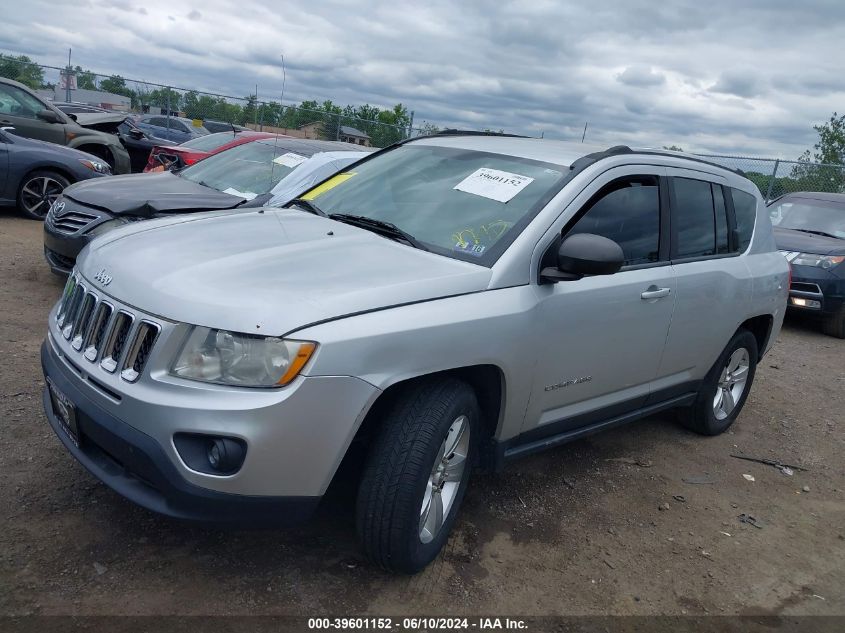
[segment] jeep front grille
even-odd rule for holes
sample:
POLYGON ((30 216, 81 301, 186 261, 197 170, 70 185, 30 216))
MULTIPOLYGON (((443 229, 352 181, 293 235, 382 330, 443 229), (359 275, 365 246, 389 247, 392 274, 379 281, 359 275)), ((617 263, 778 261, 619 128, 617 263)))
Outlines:
POLYGON ((71 211, 59 216, 52 215, 52 225, 57 231, 67 234, 74 234, 80 232, 90 225, 94 221, 98 219, 98 215, 75 211, 71 211))
POLYGON ((140 376, 148 360, 161 329, 159 324, 144 318, 139 318, 127 309, 117 309, 109 302, 101 299, 82 284, 76 275, 70 275, 57 314, 57 324, 64 338, 70 341, 71 348, 81 353, 87 361, 98 364, 102 369, 110 373, 121 367, 120 378, 134 383, 140 376))

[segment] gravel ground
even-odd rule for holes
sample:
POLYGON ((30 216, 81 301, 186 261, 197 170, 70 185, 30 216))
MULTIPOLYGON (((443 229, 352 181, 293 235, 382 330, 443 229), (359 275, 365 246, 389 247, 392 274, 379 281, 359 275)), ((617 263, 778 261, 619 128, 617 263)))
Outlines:
POLYGON ((667 414, 513 463, 499 476, 476 476, 446 550, 426 571, 413 577, 391 577, 363 560, 353 538, 353 490, 348 484, 334 489, 313 522, 292 531, 213 530, 174 522, 135 507, 95 480, 65 452, 42 415, 39 347, 44 335, 46 314, 63 287, 43 262, 40 225, 0 208, 0 351, 6 360, 0 371, 0 508, 0 615, 212 614, 381 615, 560 614, 737 614, 760 615, 845 614, 845 341, 822 336, 813 326, 789 319, 775 347, 760 366, 750 399, 733 430, 717 438, 700 438, 681 429, 667 414), (771 467, 730 458, 731 452, 776 459, 807 468, 788 476, 771 467), (757 527, 738 521, 742 513, 757 518, 757 527))

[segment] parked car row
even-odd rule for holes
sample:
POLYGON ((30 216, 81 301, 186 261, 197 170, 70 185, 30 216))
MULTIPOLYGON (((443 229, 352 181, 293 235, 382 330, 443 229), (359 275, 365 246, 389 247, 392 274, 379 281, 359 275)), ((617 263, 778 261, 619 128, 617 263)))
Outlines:
POLYGON ((414 573, 435 558, 449 536, 475 466, 498 471, 507 461, 661 411, 678 408, 684 424, 697 433, 716 436, 731 427, 747 401, 758 363, 779 335, 789 292, 789 263, 777 251, 767 210, 754 183, 724 167, 671 153, 622 147, 592 151, 579 144, 492 135, 447 134, 416 139, 364 156, 309 182, 304 166, 339 149, 280 137, 243 143, 176 172, 110 178, 71 186, 50 212, 44 240, 58 239, 63 218, 73 215, 85 233, 104 231, 79 252, 61 299, 52 311, 41 358, 47 385, 43 403, 49 422, 69 452, 97 477, 133 502, 162 514, 200 521, 292 523, 309 517, 339 472, 357 481, 356 525, 362 548, 375 563, 395 572, 414 573), (357 453, 364 465, 358 473, 338 469, 357 453))
MULTIPOLYGON (((54 273, 69 274, 79 253, 88 242, 107 231, 132 222, 159 217, 213 210, 258 207, 266 204, 280 206, 308 189, 311 185, 367 155, 360 146, 332 141, 308 140, 257 133, 240 132, 232 147, 177 171, 119 176, 96 183, 79 183, 66 189, 51 208, 45 222, 45 257, 54 273)), ((233 134, 221 133, 230 142, 233 134)))

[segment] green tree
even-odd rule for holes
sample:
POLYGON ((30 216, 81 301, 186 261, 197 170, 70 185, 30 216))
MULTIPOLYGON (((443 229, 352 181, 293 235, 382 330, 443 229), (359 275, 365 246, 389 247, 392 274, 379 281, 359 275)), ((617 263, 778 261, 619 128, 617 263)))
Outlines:
POLYGON ((242 108, 241 114, 239 122, 241 125, 254 124, 257 122, 257 114, 258 110, 257 105, 257 95, 250 95, 245 98, 247 103, 242 108))
POLYGON ((668 146, 663 146, 663 149, 669 150, 671 151, 684 152, 683 148, 679 146, 674 145, 670 145, 668 146))
POLYGON ((812 126, 819 136, 819 141, 813 146, 815 153, 807 150, 799 157, 799 161, 808 162, 812 160, 818 163, 839 165, 845 163, 845 114, 840 116, 835 111, 826 124, 812 126))
POLYGON ((28 57, 23 55, 15 56, 0 55, 0 76, 14 80, 24 84, 33 89, 41 88, 44 84, 44 75, 43 70, 28 57))
POLYGON ((144 99, 145 93, 140 90, 136 92, 127 86, 124 78, 119 75, 115 75, 99 81, 99 90, 109 93, 130 97, 132 109, 140 109, 145 102, 144 99))
POLYGON ((78 65, 73 69, 76 76, 77 88, 89 90, 97 90, 96 75, 89 70, 84 70, 78 65))
POLYGON ((180 110, 182 97, 181 94, 169 88, 153 89, 147 96, 146 104, 151 105, 161 108, 163 111, 169 109, 172 114, 180 110))
POLYGON ((802 153, 798 160, 802 164, 794 166, 790 175, 792 179, 801 183, 803 188, 798 190, 818 191, 838 193, 845 192, 845 114, 841 115, 834 112, 827 123, 819 125, 814 125, 813 129, 819 134, 819 141, 813 145, 813 153, 809 149, 802 153))

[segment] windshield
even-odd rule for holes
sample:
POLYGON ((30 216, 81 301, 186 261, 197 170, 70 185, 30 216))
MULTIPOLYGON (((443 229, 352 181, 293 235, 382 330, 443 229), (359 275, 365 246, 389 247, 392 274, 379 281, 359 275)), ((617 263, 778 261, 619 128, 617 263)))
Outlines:
POLYGON ((187 180, 251 200, 257 196, 268 192, 281 180, 307 159, 307 157, 287 150, 281 144, 276 146, 273 139, 249 142, 213 155, 181 171, 179 175, 187 180))
POLYGON ((200 151, 210 152, 236 139, 236 135, 231 132, 219 132, 221 133, 209 134, 188 141, 181 144, 180 147, 192 149, 200 151))
POLYGON ((392 223, 435 252, 488 266, 494 262, 563 183, 565 170, 559 166, 526 159, 470 150, 419 145, 405 145, 379 155, 347 172, 338 175, 304 195, 327 214, 352 214, 392 223))
POLYGON ((784 201, 771 207, 770 214, 773 225, 781 228, 822 232, 845 240, 845 205, 813 200, 793 201, 784 201))

